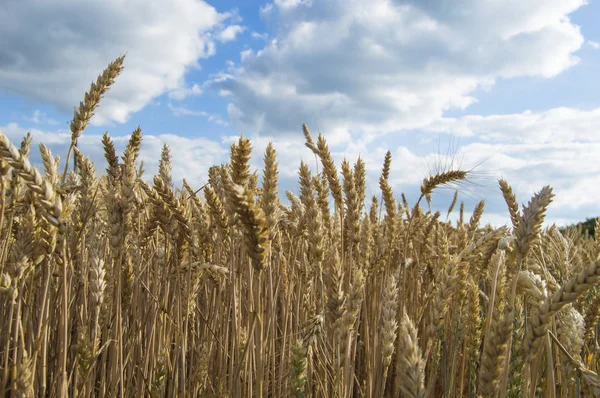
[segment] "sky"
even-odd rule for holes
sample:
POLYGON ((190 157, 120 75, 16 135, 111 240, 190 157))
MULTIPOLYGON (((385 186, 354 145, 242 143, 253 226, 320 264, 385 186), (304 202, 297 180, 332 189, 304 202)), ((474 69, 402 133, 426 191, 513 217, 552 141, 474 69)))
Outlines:
MULTIPOLYGON (((396 194, 405 193, 412 204, 418 198, 421 181, 431 173, 448 168, 471 170, 470 180, 458 187, 467 218, 478 201, 486 200, 483 222, 498 226, 510 223, 507 209, 498 188, 498 177, 510 183, 521 205, 548 184, 556 195, 547 212, 546 224, 566 225, 600 215, 597 198, 600 194, 600 71, 600 0, 273 0, 171 0, 1 0, 0 27, 0 129, 16 146, 29 130, 36 143, 45 142, 57 156, 65 157, 70 140, 69 121, 89 86, 109 63, 125 53, 125 68, 103 100, 79 142, 80 150, 94 161, 99 172, 105 167, 100 136, 107 130, 122 151, 130 134, 139 124, 144 134, 141 154, 148 178, 156 172, 162 144, 168 144, 172 150, 174 179, 199 186, 206 181, 208 166, 227 162, 231 143, 244 133, 253 144, 252 167, 260 171, 265 147, 272 140, 278 153, 281 188, 297 192, 297 170, 302 159, 316 171, 315 157, 303 144, 302 123, 306 123, 315 137, 322 132, 338 165, 345 158, 354 163, 359 156, 367 163, 368 195, 379 195, 378 180, 386 151, 392 151, 391 184, 396 194)), ((432 207, 445 213, 455 191, 442 188, 434 193, 432 207)), ((31 160, 40 160, 34 149, 31 160)))

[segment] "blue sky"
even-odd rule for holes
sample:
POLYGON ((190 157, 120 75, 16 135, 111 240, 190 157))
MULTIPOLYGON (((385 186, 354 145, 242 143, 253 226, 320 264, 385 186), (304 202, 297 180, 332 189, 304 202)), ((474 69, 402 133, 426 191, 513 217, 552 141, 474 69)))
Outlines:
MULTIPOLYGON (((337 161, 362 157, 367 161, 370 194, 378 194, 377 180, 386 150, 393 151, 393 189, 415 200, 421 181, 436 164, 450 165, 452 161, 475 171, 472 184, 465 184, 460 191, 468 214, 479 200, 486 199, 486 221, 500 226, 509 220, 496 183, 500 176, 511 182, 521 204, 546 185, 551 185, 557 195, 548 212, 548 223, 564 224, 600 215, 596 199, 600 193, 600 139, 596 129, 600 126, 600 25, 600 2, 579 0, 444 0, 293 0, 255 1, 147 0, 74 2, 66 0, 4 0, 0 16, 0 128, 16 145, 27 131, 32 131, 35 141, 47 143, 55 154, 65 155, 69 140, 68 123, 89 85, 111 60, 126 52, 125 70, 103 101, 79 145, 95 162, 100 171, 104 166, 99 136, 107 129, 121 149, 131 131, 140 124, 144 134, 142 156, 149 175, 155 171, 162 143, 170 144, 174 158, 174 176, 197 185, 205 181, 207 166, 227 161, 229 144, 243 132, 254 144, 253 167, 260 168, 265 145, 273 140, 279 155, 282 188, 294 190, 300 160, 314 164, 314 157, 303 145, 301 125, 304 121, 315 134, 322 130, 337 161)), ((435 195, 433 206, 444 211, 454 192, 443 189, 435 195)))

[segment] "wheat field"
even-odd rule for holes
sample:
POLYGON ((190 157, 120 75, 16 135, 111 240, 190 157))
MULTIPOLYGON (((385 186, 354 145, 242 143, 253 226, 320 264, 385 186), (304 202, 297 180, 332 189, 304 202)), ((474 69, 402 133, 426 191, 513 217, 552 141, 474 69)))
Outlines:
POLYGON ((542 228, 544 215, 554 196, 550 187, 543 187, 522 207, 507 181, 498 181, 512 226, 499 228, 479 225, 485 202, 478 203, 467 221, 462 202, 458 222, 445 221, 457 204, 457 194, 445 213, 431 211, 431 197, 439 187, 452 187, 469 179, 469 171, 447 170, 424 178, 419 199, 412 205, 394 195, 390 184, 391 152, 383 158, 379 195, 366 199, 366 169, 363 160, 343 161, 338 170, 322 134, 315 141, 306 125, 302 126, 307 146, 319 161, 316 174, 303 162, 298 168, 298 189, 279 198, 277 150, 270 144, 264 154, 252 154, 251 142, 243 136, 231 148, 230 163, 211 167, 205 187, 173 186, 170 149, 164 145, 157 175, 147 179, 138 158, 143 139, 139 128, 133 132, 121 157, 107 132, 102 138, 107 167, 101 174, 76 145, 100 101, 123 69, 123 56, 111 63, 92 85, 73 115, 71 145, 63 162, 40 143, 43 173, 29 162, 32 140, 28 134, 17 148, 0 132, 0 378, 5 397, 558 397, 600 396, 596 327, 600 317, 599 261, 600 240, 573 229, 542 228), (262 174, 250 172, 250 156, 264 156, 262 174))

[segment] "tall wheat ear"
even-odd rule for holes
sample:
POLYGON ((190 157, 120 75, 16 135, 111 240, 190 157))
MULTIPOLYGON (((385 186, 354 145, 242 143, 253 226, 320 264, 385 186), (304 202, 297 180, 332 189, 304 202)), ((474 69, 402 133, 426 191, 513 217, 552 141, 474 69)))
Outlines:
POLYGON ((524 342, 528 360, 531 361, 540 348, 543 340, 549 329, 553 317, 558 311, 574 301, 586 292, 600 281, 600 257, 590 265, 563 285, 552 295, 544 299, 533 311, 528 325, 524 342))

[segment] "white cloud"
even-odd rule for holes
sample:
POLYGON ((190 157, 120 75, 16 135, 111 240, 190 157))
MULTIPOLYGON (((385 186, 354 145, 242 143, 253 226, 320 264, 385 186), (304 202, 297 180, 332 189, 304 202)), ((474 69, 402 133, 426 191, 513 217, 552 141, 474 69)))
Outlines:
POLYGON ((209 113, 205 111, 196 111, 188 109, 184 107, 176 107, 169 103, 168 106, 174 116, 178 117, 179 116, 198 116, 205 117, 209 121, 224 126, 228 126, 228 123, 222 119, 219 115, 209 113))
MULTIPOLYGON (((50 146, 57 145, 67 145, 70 141, 71 132, 68 127, 51 131, 43 131, 38 128, 26 128, 21 126, 17 123, 10 123, 4 126, 0 126, 0 132, 6 135, 15 146, 17 147, 27 132, 31 132, 33 140, 39 143, 43 143, 50 146)), ((67 148, 65 148, 65 154, 66 152, 67 148)))
POLYGON ((188 87, 182 87, 176 88, 170 91, 169 92, 168 97, 177 100, 182 100, 190 96, 197 96, 202 95, 203 91, 201 87, 198 84, 194 83, 191 87, 187 88, 188 87))
POLYGON ((135 0, 124 2, 103 1, 82 3, 63 0, 47 2, 37 0, 3 1, 0 24, 0 88, 36 100, 56 105, 61 111, 70 112, 82 99, 90 84, 112 60, 126 52, 125 69, 103 101, 92 121, 97 125, 111 121, 124 122, 132 112, 140 110, 154 98, 166 92, 185 92, 184 74, 189 69, 198 67, 198 61, 215 53, 215 35, 226 37, 230 34, 226 23, 237 18, 233 14, 217 12, 214 7, 201 0, 176 0, 169 2, 157 0, 135 0), (35 35, 30 34, 34 26, 35 35))
POLYGON ((31 117, 24 116, 24 120, 36 124, 45 124, 49 125, 54 126, 59 124, 59 122, 51 118, 47 117, 46 113, 36 109, 31 117))
POLYGON ((268 3, 259 8, 259 15, 263 18, 268 19, 273 10, 273 5, 272 3, 268 3))
POLYGON ((589 40, 587 42, 589 46, 590 46, 594 49, 600 49, 600 43, 595 41, 589 40))
POLYGON ((246 27, 245 27, 238 25, 230 25, 217 34, 217 39, 221 42, 227 42, 235 40, 237 36, 238 35, 246 30, 246 27))
POLYGON ((334 130, 371 135, 425 127, 451 109, 464 109, 477 100, 473 96, 476 89, 492 87, 496 79, 523 76, 551 77, 578 63, 575 53, 584 41, 579 29, 567 16, 584 4, 584 0, 517 1, 465 0, 457 7, 441 1, 407 1, 402 4, 388 0, 312 1, 280 0, 261 8, 261 15, 274 25, 275 37, 260 51, 244 50, 238 70, 228 71, 228 78, 209 81, 207 86, 230 95, 230 118, 240 128, 270 135, 296 132, 302 122, 317 124, 326 132, 334 130))
POLYGON ((306 5, 310 6, 312 4, 312 0, 274 0, 274 4, 278 6, 280 9, 287 10, 295 8, 301 5, 306 5))
POLYGON ((508 142, 550 144, 560 144, 570 142, 598 142, 598 129, 600 125, 600 108, 585 111, 572 108, 563 107, 537 113, 527 111, 517 114, 481 116, 477 115, 471 115, 460 118, 440 118, 423 129, 427 131, 451 133, 457 135, 471 137, 493 142, 508 142))
POLYGON ((268 34, 266 33, 261 33, 263 34, 256 32, 252 32, 251 34, 252 38, 264 40, 267 40, 268 36, 268 34))

